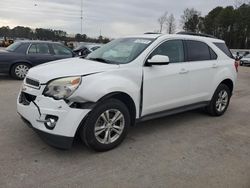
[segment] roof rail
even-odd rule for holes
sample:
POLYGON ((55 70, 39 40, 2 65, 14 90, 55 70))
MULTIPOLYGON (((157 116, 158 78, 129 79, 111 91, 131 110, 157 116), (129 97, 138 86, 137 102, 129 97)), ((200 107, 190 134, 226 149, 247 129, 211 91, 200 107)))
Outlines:
POLYGON ((177 34, 186 35, 199 36, 203 37, 216 38, 215 36, 207 34, 198 33, 192 32, 187 32, 184 31, 176 33, 177 34))
POLYGON ((145 33, 143 34, 161 34, 163 33, 153 32, 147 32, 145 33))

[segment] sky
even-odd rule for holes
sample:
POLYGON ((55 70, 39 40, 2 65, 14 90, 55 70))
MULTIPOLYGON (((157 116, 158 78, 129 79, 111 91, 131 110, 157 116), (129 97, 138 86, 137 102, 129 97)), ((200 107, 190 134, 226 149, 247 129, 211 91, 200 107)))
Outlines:
MULTIPOLYGON (((87 34, 88 36, 95 37, 100 35, 100 33, 104 36, 114 38, 126 35, 141 34, 147 32, 160 30, 157 20, 166 10, 169 14, 174 14, 176 20, 177 30, 181 30, 180 22, 180 18, 185 8, 194 8, 202 13, 202 15, 206 15, 209 11, 218 6, 223 6, 234 5, 235 0, 154 0, 83 0, 83 33, 87 34)), ((66 31, 69 34, 81 33, 81 0, 0 0, 0 5, 1 9, 0 14, 0 26, 9 26, 12 28, 18 25, 27 26, 33 28, 48 28, 66 31)))

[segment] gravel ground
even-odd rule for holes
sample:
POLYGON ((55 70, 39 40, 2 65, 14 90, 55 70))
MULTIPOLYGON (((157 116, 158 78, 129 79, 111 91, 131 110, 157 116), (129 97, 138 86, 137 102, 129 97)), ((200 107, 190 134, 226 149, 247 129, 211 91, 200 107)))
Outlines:
POLYGON ((223 117, 215 118, 199 111, 192 111, 139 124, 131 129, 127 138, 122 145, 114 150, 103 153, 98 153, 88 150, 78 139, 74 144, 72 149, 67 151, 58 150, 47 145, 30 129, 22 123, 16 112, 16 99, 21 82, 13 80, 5 76, 0 76, 0 161, 0 187, 56 187, 60 188, 67 187, 98 187, 102 188, 123 187, 183 187, 200 188, 222 187, 249 188, 250 186, 250 67, 241 67, 237 86, 228 111, 223 117))

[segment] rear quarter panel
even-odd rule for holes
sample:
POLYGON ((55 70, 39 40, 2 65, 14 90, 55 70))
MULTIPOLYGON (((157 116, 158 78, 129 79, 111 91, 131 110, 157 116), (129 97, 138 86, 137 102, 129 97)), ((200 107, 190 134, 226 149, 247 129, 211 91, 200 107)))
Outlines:
POLYGON ((215 91, 221 82, 222 82, 227 79, 230 79, 233 83, 234 89, 235 87, 237 78, 237 74, 234 63, 235 63, 235 60, 227 58, 229 59, 225 60, 219 60, 218 63, 219 66, 218 69, 216 76, 213 78, 212 83, 212 89, 210 97, 210 101, 211 100, 215 91))

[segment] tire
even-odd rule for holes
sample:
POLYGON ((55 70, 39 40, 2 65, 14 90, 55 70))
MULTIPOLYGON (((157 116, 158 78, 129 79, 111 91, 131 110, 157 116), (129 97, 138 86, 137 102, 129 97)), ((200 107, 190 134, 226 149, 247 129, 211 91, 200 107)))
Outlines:
POLYGON ((109 99, 102 102, 93 109, 87 117, 80 131, 81 138, 86 145, 91 149, 102 152, 110 150, 118 146, 125 138, 127 134, 130 123, 130 114, 125 104, 120 101, 116 99, 109 99), (116 122, 111 120, 115 115, 119 115, 118 118, 119 118, 116 122), (108 113, 109 118, 106 117, 108 113))
POLYGON ((232 94, 228 86, 224 84, 220 84, 216 90, 207 108, 208 113, 212 116, 222 116, 226 111, 229 105, 232 94))
POLYGON ((30 69, 31 66, 25 63, 18 63, 16 64, 12 67, 10 72, 12 77, 15 79, 22 80, 24 79, 27 74, 29 69, 30 69))

